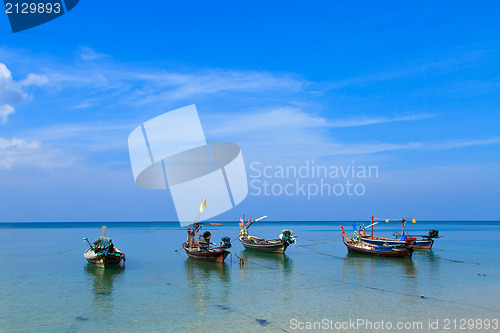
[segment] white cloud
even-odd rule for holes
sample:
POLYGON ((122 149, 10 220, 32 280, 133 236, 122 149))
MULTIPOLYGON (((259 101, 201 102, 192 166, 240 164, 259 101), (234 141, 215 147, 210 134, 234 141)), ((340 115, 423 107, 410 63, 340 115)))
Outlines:
POLYGON ((20 139, 14 138, 10 140, 5 139, 0 137, 0 150, 6 150, 11 148, 26 149, 30 150, 39 148, 41 144, 40 143, 39 141, 32 141, 30 142, 23 139, 20 139))
POLYGON ((54 168, 65 167, 72 165, 76 162, 76 158, 64 154, 61 150, 46 146, 43 146, 41 142, 37 140, 29 141, 28 140, 15 138, 11 139, 7 139, 0 137, 0 169, 8 170, 14 168, 34 167, 43 168, 54 168))
POLYGON ((43 75, 39 75, 31 73, 29 73, 26 79, 20 81, 19 83, 23 86, 28 86, 33 85, 38 86, 42 86, 48 83, 48 81, 49 81, 47 77, 43 75))
POLYGON ((23 90, 23 88, 32 85, 42 86, 48 82, 48 78, 44 76, 30 73, 27 78, 18 82, 13 79, 10 71, 4 63, 0 63, 0 123, 7 123, 9 115, 15 114, 15 106, 29 99, 29 94, 23 90))
POLYGON ((28 94, 23 91, 20 84, 12 79, 12 76, 10 71, 4 63, 0 63, 0 105, 4 105, 7 104, 13 106, 23 101, 28 98, 28 94))
MULTIPOLYGON (((397 150, 439 150, 496 143, 496 139, 484 140, 433 142, 403 142, 396 138, 394 142, 378 142, 364 135, 361 130, 355 131, 353 127, 368 126, 387 123, 421 121, 435 116, 427 113, 347 117, 326 117, 319 113, 305 112, 302 108, 311 111, 316 100, 310 97, 314 86, 325 90, 349 86, 360 86, 380 81, 415 75, 436 70, 454 70, 465 64, 450 62, 423 63, 419 66, 410 66, 406 71, 401 68, 378 75, 351 79, 341 82, 310 82, 297 75, 262 71, 254 71, 215 69, 187 69, 141 66, 115 61, 108 61, 110 57, 85 46, 81 46, 78 60, 71 63, 46 61, 49 65, 43 67, 43 75, 30 74, 26 79, 16 82, 18 87, 48 84, 57 92, 64 92, 55 96, 61 108, 90 108, 98 110, 104 106, 120 106, 120 119, 132 119, 132 124, 116 128, 110 121, 106 124, 56 124, 51 127, 34 129, 23 135, 66 148, 77 147, 90 151, 117 150, 127 149, 124 139, 130 129, 137 125, 137 114, 145 115, 188 103, 197 102, 207 136, 239 142, 245 150, 280 158, 301 159, 328 156, 342 156, 364 155, 397 150), (233 97, 237 109, 232 112, 215 114, 213 110, 216 106, 232 111, 224 102, 233 97), (333 130, 342 128, 353 129, 357 134, 347 134, 342 137, 333 136, 333 130), (262 105, 281 105, 272 109, 257 109, 262 105), (207 103, 213 109, 200 107, 200 100, 207 103), (130 106, 142 108, 139 114, 130 106), (242 105, 253 110, 247 113, 242 105)), ((0 78, 14 82, 8 69, 0 66, 0 78)), ((9 111, 3 111, 5 119, 13 113, 9 111)), ((318 109, 324 109, 324 105, 319 105, 318 109)))
POLYGON ((8 69, 5 64, 1 63, 0 64, 0 80, 11 80, 12 78, 11 73, 8 69))
POLYGON ((15 111, 15 109, 10 105, 6 104, 4 105, 0 105, 0 123, 4 124, 7 123, 9 115, 13 114, 15 111))

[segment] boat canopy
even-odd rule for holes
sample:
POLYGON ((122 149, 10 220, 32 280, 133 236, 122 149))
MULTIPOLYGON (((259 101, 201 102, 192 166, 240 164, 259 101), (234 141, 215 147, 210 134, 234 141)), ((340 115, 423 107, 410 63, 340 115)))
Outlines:
POLYGON ((113 247, 113 244, 111 239, 107 237, 101 236, 93 242, 94 246, 94 252, 97 254, 102 254, 107 255, 113 247))

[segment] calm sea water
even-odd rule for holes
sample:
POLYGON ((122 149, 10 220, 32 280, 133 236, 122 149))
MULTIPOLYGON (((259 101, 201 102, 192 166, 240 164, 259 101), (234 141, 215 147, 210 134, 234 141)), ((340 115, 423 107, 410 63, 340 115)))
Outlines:
MULTIPOLYGON (((107 234, 126 255, 126 268, 103 270, 89 266, 82 254, 88 248, 81 238, 88 237, 91 241, 99 236, 101 223, 40 223, 0 224, 0 332, 183 332, 192 331, 215 332, 294 332, 319 322, 333 331, 375 331, 381 321, 408 325, 399 331, 411 331, 407 326, 422 323, 421 331, 430 331, 429 322, 438 323, 439 331, 458 331, 460 320, 500 319, 500 223, 474 222, 423 222, 407 225, 410 232, 423 235, 430 229, 438 229, 443 238, 436 240, 433 251, 416 251, 411 259, 397 259, 348 254, 340 238, 339 222, 265 222, 254 224, 250 230, 256 235, 267 238, 276 238, 284 228, 292 229, 301 247, 290 247, 284 255, 262 254, 245 251, 236 239, 231 250, 246 261, 242 267, 234 254, 222 264, 200 262, 188 258, 183 251, 175 252, 186 238, 186 230, 173 223, 107 223, 107 234), (350 320, 361 324, 356 329, 344 326, 350 320), (362 321, 371 322, 374 327, 364 326, 362 321)), ((234 223, 209 228, 215 240, 227 235, 234 239, 240 228, 234 223)), ((397 223, 377 228, 378 233, 389 236, 400 227, 397 223)), ((470 326, 467 331, 487 331, 484 326, 470 326)), ((350 230, 351 221, 343 224, 350 230)))

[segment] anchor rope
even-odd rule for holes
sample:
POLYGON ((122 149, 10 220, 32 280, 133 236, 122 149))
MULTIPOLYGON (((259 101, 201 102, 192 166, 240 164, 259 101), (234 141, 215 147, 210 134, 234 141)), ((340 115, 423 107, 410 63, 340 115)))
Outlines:
POLYGON ((362 287, 368 289, 373 290, 390 293, 400 295, 402 294, 406 296, 413 297, 421 299, 428 299, 441 302, 454 304, 458 304, 467 306, 475 308, 479 308, 496 313, 498 309, 494 309, 475 304, 453 300, 447 299, 443 299, 435 297, 429 296, 425 296, 412 293, 403 292, 386 289, 377 287, 369 286, 364 285, 346 281, 341 281, 344 283, 353 285, 358 287, 362 287))
POLYGON ((442 258, 441 257, 428 254, 424 253, 420 251, 416 251, 413 253, 417 253, 428 257, 436 258, 437 259, 449 261, 459 263, 472 264, 476 265, 480 265, 480 263, 474 262, 469 262, 457 260, 452 259, 442 258))
POLYGON ((306 247, 319 245, 324 244, 331 242, 332 242, 338 239, 338 237, 334 237, 336 238, 330 239, 330 240, 318 243, 308 244, 304 244, 300 246, 305 247, 306 247))
POLYGON ((317 251, 309 249, 300 245, 292 245, 295 247, 300 248, 304 250, 308 251, 322 255, 331 257, 344 260, 349 260, 348 258, 337 256, 325 253, 324 253, 317 251))
POLYGON ((252 261, 248 259, 244 259, 239 256, 235 253, 230 251, 227 251, 234 255, 238 258, 244 263, 246 261, 247 261, 253 264, 270 269, 275 270, 279 270, 279 269, 272 267, 260 264, 256 262, 252 261))
MULTIPOLYGON (((407 296, 422 299, 429 299, 437 301, 464 305, 476 308, 481 308, 489 311, 496 312, 497 310, 482 306, 463 302, 446 299, 442 299, 430 296, 426 296, 409 293, 402 293, 399 291, 390 290, 376 287, 359 284, 352 282, 345 281, 338 278, 335 280, 348 284, 355 286, 378 291, 391 293, 398 294, 398 295, 403 294, 407 296)), ((351 259, 337 256, 309 249, 298 245, 293 246, 312 252, 322 255, 345 260, 353 260, 351 259)), ((456 262, 460 262, 455 260, 447 259, 456 262)))
POLYGON ((81 247, 77 247, 75 248, 69 249, 52 253, 45 254, 41 255, 37 255, 31 256, 29 258, 22 260, 13 261, 8 263, 0 264, 0 267, 12 264, 17 264, 30 261, 34 259, 45 257, 47 257, 57 255, 68 253, 75 250, 80 249, 81 249, 81 247))
POLYGON ((66 333, 70 333, 76 325, 78 323, 78 319, 76 318, 81 318, 85 316, 85 315, 94 304, 98 297, 99 296, 95 296, 93 300, 87 307, 80 316, 75 317, 75 318, 72 324, 68 330, 67 329, 66 333))
MULTIPOLYGON (((331 238, 333 237, 329 237, 327 238, 312 239, 306 240, 309 241, 319 241, 328 240, 333 239, 331 238)), ((336 236, 334 237, 333 238, 334 239, 340 238, 343 236, 336 236)))

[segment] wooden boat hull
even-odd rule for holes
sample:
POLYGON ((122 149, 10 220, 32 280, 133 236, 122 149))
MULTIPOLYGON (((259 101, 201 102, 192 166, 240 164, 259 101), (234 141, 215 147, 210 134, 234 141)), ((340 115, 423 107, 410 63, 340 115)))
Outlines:
MULTIPOLYGON (((407 242, 396 239, 392 239, 374 236, 373 237, 369 236, 361 236, 361 240, 368 243, 375 245, 383 246, 387 245, 388 246, 404 246, 407 242)), ((421 240, 416 240, 414 245, 411 246, 415 249, 426 249, 430 250, 433 246, 434 240, 430 239, 419 239, 421 240)))
POLYGON ((188 248, 188 244, 187 240, 184 244, 183 242, 183 247, 188 257, 199 260, 207 261, 212 262, 217 262, 221 263, 223 262, 230 252, 223 249, 211 249, 208 251, 199 251, 196 249, 191 250, 188 248))
POLYGON ((349 240, 347 242, 344 236, 343 241, 349 251, 358 253, 374 255, 390 257, 401 258, 407 257, 411 258, 413 252, 413 248, 406 248, 396 249, 391 246, 387 246, 392 250, 375 250, 376 246, 364 246, 355 244, 349 240))
POLYGON ((117 252, 121 254, 120 256, 112 255, 96 255, 93 250, 90 248, 84 253, 84 257, 87 259, 88 263, 92 264, 99 268, 105 268, 116 267, 120 265, 124 256, 122 252, 118 251, 117 252))
POLYGON ((248 242, 245 237, 240 235, 238 239, 239 239, 242 244, 246 249, 256 251, 270 253, 275 253, 284 254, 288 246, 288 244, 281 242, 269 242, 266 244, 257 244, 248 242))

